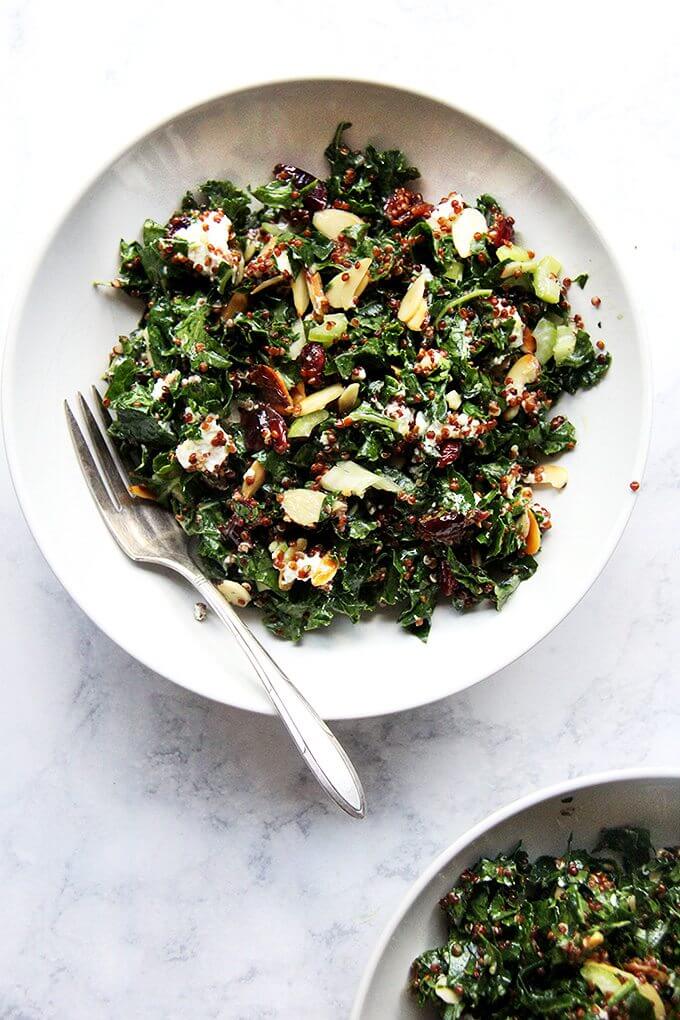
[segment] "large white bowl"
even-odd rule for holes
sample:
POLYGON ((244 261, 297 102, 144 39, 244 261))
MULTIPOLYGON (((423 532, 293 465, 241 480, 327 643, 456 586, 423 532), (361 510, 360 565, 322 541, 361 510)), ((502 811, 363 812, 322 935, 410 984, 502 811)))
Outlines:
POLYGON ((592 849, 602 827, 629 825, 648 828, 655 846, 680 844, 680 771, 637 770, 608 773, 586 777, 536 792, 497 812, 463 835, 436 859, 409 891, 383 933, 362 977, 350 1020, 426 1020, 432 1013, 420 1009, 408 986, 410 964, 422 952, 446 941, 445 919, 438 905, 440 899, 452 888, 460 873, 483 856, 510 850, 520 839, 531 857, 543 854, 560 855, 571 833, 576 847, 592 849))
POLYGON ((569 273, 588 272, 603 303, 597 314, 576 287, 571 294, 599 337, 598 320, 615 356, 614 367, 601 387, 560 405, 576 422, 582 442, 568 460, 571 483, 552 503, 556 527, 546 542, 536 577, 524 585, 501 614, 489 609, 462 616, 440 608, 428 645, 400 631, 390 619, 376 618, 356 626, 343 621, 294 647, 265 635, 253 611, 247 618, 325 718, 361 717, 401 710, 454 693, 504 667, 550 631, 582 597, 605 564, 623 530, 634 501, 628 483, 641 475, 650 429, 650 390, 647 358, 619 268, 591 221, 552 174, 500 133, 440 101, 381 85, 340 81, 302 81, 266 85, 226 95, 176 117, 147 134, 104 169, 65 216, 35 268, 14 317, 4 361, 3 418, 11 473, 26 519, 47 560, 68 591, 101 629, 146 665, 183 686, 220 701, 263 713, 272 709, 221 626, 212 619, 199 628, 192 617, 193 593, 181 582, 131 564, 111 541, 84 485, 64 426, 62 401, 101 376, 115 337, 135 324, 139 310, 114 292, 94 289, 91 281, 110 278, 115 273, 118 238, 136 236, 145 216, 166 220, 187 188, 209 177, 230 177, 242 186, 266 179, 276 161, 290 161, 323 174, 323 151, 339 119, 353 121, 352 141, 403 147, 423 172, 422 191, 435 200, 454 186, 472 201, 480 192, 492 192, 516 218, 521 232, 538 251, 558 255, 569 273))

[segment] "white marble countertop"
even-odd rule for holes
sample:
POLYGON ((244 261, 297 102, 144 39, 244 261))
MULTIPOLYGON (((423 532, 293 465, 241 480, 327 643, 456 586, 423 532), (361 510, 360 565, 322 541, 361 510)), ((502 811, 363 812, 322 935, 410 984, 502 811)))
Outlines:
POLYGON ((149 125, 183 106, 249 80, 318 73, 389 79, 437 92, 492 120, 548 162, 597 215, 632 277, 653 349, 656 380, 656 418, 649 465, 632 522, 606 570, 580 606, 532 654, 461 696, 409 714, 336 726, 365 781, 370 811, 364 823, 352 823, 320 798, 273 720, 246 715, 202 700, 147 672, 94 628, 55 581, 26 530, 4 469, 0 479, 2 680, 0 722, 0 872, 4 921, 0 928, 0 1017, 16 1020, 115 1018, 288 1018, 316 1020, 346 1017, 369 949, 404 891, 436 851, 494 808, 540 785, 590 771, 641 764, 678 766, 680 719, 676 658, 680 651, 678 383, 680 379, 678 316, 657 300, 678 290, 680 220, 676 193, 680 158, 678 18, 669 5, 651 0, 633 16, 580 0, 550 8, 494 2, 459 7, 444 0, 294 5, 265 0, 256 8, 208 0, 194 9, 175 1, 120 0, 115 5, 8 0, 2 5, 1 87, 8 106, 1 171, 0 307, 6 312, 31 246, 39 242, 43 224, 111 152, 149 125), (256 28, 260 46, 241 45, 256 28))

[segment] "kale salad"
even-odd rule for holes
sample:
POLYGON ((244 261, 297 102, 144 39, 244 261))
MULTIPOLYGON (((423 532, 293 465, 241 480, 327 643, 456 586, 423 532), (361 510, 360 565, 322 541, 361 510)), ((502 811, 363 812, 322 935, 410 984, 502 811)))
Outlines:
POLYGON ((455 190, 433 205, 410 185, 420 174, 399 150, 351 149, 342 123, 326 150, 328 177, 323 180, 291 164, 278 164, 270 181, 245 191, 226 180, 210 180, 185 196, 166 224, 146 220, 140 240, 121 241, 119 273, 113 284, 143 304, 139 326, 117 342, 110 356, 105 403, 112 415, 111 434, 131 469, 135 495, 166 505, 195 544, 204 569, 231 603, 257 605, 271 631, 292 641, 344 614, 353 621, 380 608, 391 606, 401 626, 426 639, 437 602, 465 609, 483 601, 499 608, 537 567, 536 556, 552 519, 533 492, 539 486, 564 487, 567 469, 550 459, 575 447, 575 427, 554 409, 558 397, 598 383, 610 364, 602 340, 594 344, 567 302, 570 282, 555 257, 518 244, 512 219, 488 193, 471 205, 455 190))
POLYGON ((593 854, 569 846, 562 858, 542 857, 532 862, 521 847, 492 859, 485 858, 461 874, 454 889, 440 901, 448 926, 447 944, 424 953, 413 964, 412 987, 421 1005, 431 1004, 444 1020, 472 1017, 523 1020, 557 1017, 572 1020, 596 1017, 623 1020, 661 1020, 680 1017, 680 847, 654 851, 647 830, 618 828, 604 831, 593 854))

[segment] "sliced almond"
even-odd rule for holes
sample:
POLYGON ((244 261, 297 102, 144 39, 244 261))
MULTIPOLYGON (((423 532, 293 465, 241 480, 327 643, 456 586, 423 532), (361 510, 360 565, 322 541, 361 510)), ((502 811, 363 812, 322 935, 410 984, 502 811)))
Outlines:
POLYGON ((477 234, 486 235, 488 231, 486 220, 482 213, 477 209, 469 207, 464 209, 457 218, 453 221, 451 231, 454 246, 461 257, 468 257, 471 253, 472 245, 477 234))
POLYGON ((556 489, 561 489, 565 487, 568 481, 568 470, 559 464, 546 464, 536 468, 534 472, 534 485, 549 485, 556 489))
MULTIPOLYGON (((537 358, 532 354, 525 354, 516 361, 508 372, 506 379, 506 388, 514 390, 517 395, 522 394, 528 384, 535 382, 540 377, 541 365, 537 358)), ((517 414, 520 409, 517 405, 506 410, 503 416, 505 420, 512 420, 517 414)))
POLYGON ((432 278, 429 270, 424 269, 409 286, 401 302, 397 313, 399 320, 407 324, 411 318, 420 314, 424 297, 426 283, 432 278))
POLYGON ((240 291, 235 291, 230 297, 227 305, 223 307, 220 313, 221 318, 226 322, 233 319, 237 314, 246 311, 248 304, 248 297, 247 293, 240 291))
POLYGON ((305 269, 305 278, 314 313, 315 318, 320 321, 330 308, 328 300, 323 289, 322 281, 319 273, 305 269))
POLYGON ((526 553, 533 556, 540 548, 541 544, 541 535, 539 526, 536 518, 532 510, 528 509, 526 512, 529 522, 528 531, 526 535, 524 548, 526 553))
POLYGON ((292 283, 292 293, 294 306, 299 317, 303 316, 309 304, 310 298, 309 292, 305 276, 304 270, 301 270, 294 279, 292 283))
POLYGON ((407 327, 413 331, 421 331, 429 310, 426 299, 423 297, 417 306, 416 310, 406 323, 407 327))
POLYGON ((262 291, 285 281, 286 277, 284 274, 280 274, 269 278, 260 283, 250 291, 251 295, 254 295, 262 291))
POLYGON ((537 347, 536 339, 530 329, 524 325, 523 329, 522 350, 527 353, 531 354, 535 354, 537 347))
POLYGON ((360 384, 355 382, 346 386, 342 392, 338 400, 338 410, 340 414, 347 415, 357 405, 360 388, 360 384))
POLYGON ((357 289, 367 275, 372 261, 371 257, 358 260, 349 270, 344 270, 333 277, 326 289, 326 295, 331 308, 346 310, 354 307, 357 289))
POLYGON ((285 513, 294 523, 307 527, 313 526, 319 521, 323 504, 326 497, 325 492, 309 489, 302 488, 288 490, 283 494, 282 507, 285 513))
POLYGON ((242 495, 246 498, 250 498, 260 489, 266 478, 266 470, 263 464, 258 460, 254 460, 244 475, 241 489, 242 495))
POLYGON ((129 486, 130 493, 136 497, 152 501, 156 501, 156 496, 144 485, 134 484, 129 486))
POLYGON ((315 213, 312 220, 314 226, 319 232, 329 239, 336 240, 343 231, 355 225, 365 223, 360 217, 348 211, 334 208, 328 208, 315 213))
POLYGON ((302 415, 310 413, 324 408, 339 397, 343 391, 343 385, 338 383, 312 393, 301 399, 296 405, 296 414, 302 415))
POLYGON ((370 487, 390 492, 400 492, 399 486, 390 478, 373 472, 350 460, 340 462, 335 465, 320 478, 321 485, 326 490, 339 493, 345 496, 355 495, 362 497, 366 491, 370 487))
POLYGON ((251 593, 241 584, 231 580, 224 580, 216 586, 228 603, 241 607, 245 607, 251 600, 251 593))
POLYGON ((274 261, 279 271, 291 279, 293 278, 293 272, 288 253, 286 250, 274 255, 274 261))

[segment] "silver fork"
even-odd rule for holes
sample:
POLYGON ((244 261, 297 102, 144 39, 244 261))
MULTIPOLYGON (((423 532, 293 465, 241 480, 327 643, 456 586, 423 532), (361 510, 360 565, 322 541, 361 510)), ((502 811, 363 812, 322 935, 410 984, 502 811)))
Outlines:
MULTIPOLYGON (((158 565, 176 572, 191 583, 235 638, 248 659, 291 736, 302 758, 321 786, 338 805, 353 817, 362 818, 365 813, 365 800, 362 785, 346 752, 320 717, 284 673, 210 581, 199 570, 189 554, 186 537, 172 515, 151 501, 138 498, 131 492, 125 470, 105 435, 105 431, 80 392, 78 396, 84 421, 96 458, 92 454, 67 401, 65 407, 67 422, 81 469, 101 516, 120 548, 135 562, 158 565)), ((93 387, 99 413, 108 425, 111 420, 97 390, 93 387)))

